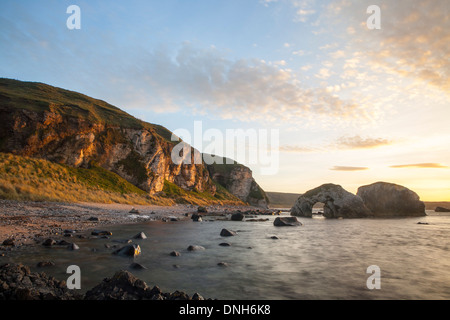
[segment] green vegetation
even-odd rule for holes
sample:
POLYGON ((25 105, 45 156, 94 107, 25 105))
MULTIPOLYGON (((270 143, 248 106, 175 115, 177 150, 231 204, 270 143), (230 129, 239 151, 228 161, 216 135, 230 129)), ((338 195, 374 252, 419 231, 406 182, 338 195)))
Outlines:
POLYGON ((76 168, 43 160, 12 155, 13 154, 0 153, 0 198, 14 200, 81 202, 116 203, 148 205, 152 204, 159 205, 170 205, 174 203, 172 200, 151 196, 144 191, 136 187, 117 175, 94 164, 90 169, 76 168))
POLYGON ((35 82, 26 82, 4 78, 0 78, 0 105, 9 108, 24 109, 37 112, 51 111, 58 114, 70 116, 87 120, 94 123, 99 123, 126 128, 140 129, 145 128, 154 131, 164 139, 170 142, 171 132, 162 126, 148 123, 138 119, 112 105, 104 101, 92 98, 76 92, 54 87, 46 84, 35 82))
POLYGON ((244 203, 236 197, 230 194, 226 189, 219 185, 220 184, 215 183, 217 190, 214 196, 210 193, 206 191, 204 192, 200 192, 196 190, 190 191, 185 190, 181 188, 175 184, 165 180, 164 185, 163 192, 162 196, 167 198, 172 199, 177 203, 184 204, 211 205, 211 204, 224 205, 243 205, 244 203))
POLYGON ((127 158, 122 160, 117 163, 118 167, 122 166, 124 171, 130 176, 136 177, 137 179, 138 184, 140 184, 146 181, 148 177, 147 170, 144 165, 142 159, 142 157, 134 150, 130 152, 130 153, 127 157, 127 158))

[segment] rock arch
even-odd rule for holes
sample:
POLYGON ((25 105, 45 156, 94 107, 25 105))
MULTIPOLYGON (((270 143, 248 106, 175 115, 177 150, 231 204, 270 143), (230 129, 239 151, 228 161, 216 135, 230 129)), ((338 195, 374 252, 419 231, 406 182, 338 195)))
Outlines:
POLYGON ((360 197, 349 192, 344 189, 339 185, 331 184, 325 184, 317 188, 310 190, 298 198, 291 210, 291 215, 312 218, 312 209, 314 205, 319 202, 324 203, 324 216, 329 219, 342 218, 360 218, 369 216, 370 212, 360 197))

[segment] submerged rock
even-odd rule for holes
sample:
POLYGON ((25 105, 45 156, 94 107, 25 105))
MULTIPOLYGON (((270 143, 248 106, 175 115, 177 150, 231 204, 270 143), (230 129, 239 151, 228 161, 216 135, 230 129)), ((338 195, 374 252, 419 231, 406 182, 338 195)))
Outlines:
POLYGON ((235 236, 237 233, 234 231, 233 231, 226 229, 222 229, 221 234, 220 232, 220 236, 224 237, 228 237, 235 236))
POLYGON ((378 182, 370 185, 363 186, 358 189, 357 195, 362 198, 367 208, 371 211, 372 215, 381 217, 392 216, 425 216, 425 205, 416 193, 405 187, 390 183, 382 182, 378 182))
POLYGON ((169 254, 172 256, 177 257, 181 255, 180 253, 176 251, 173 251, 169 254))
POLYGON ((196 245, 191 245, 186 249, 189 251, 202 251, 206 249, 202 246, 196 245))
POLYGON ((123 256, 131 257, 135 257, 141 254, 141 249, 139 245, 128 245, 114 251, 113 254, 123 256))
POLYGON ((303 224, 295 217, 277 217, 274 221, 274 226, 280 227, 281 226, 302 226, 303 224))
POLYGON ((347 191, 338 185, 332 184, 326 184, 309 191, 299 197, 295 204, 291 209, 291 215, 296 216, 312 218, 312 209, 315 204, 320 202, 324 204, 324 216, 329 219, 346 218, 361 218, 369 216, 370 212, 363 202, 362 198, 347 191))
POLYGON ((138 263, 132 263, 130 266, 131 269, 140 270, 145 270, 148 269, 144 266, 138 263))
POLYGON ((244 214, 240 212, 238 212, 231 215, 231 220, 234 221, 242 221, 244 218, 244 214))
POLYGON ((81 249, 80 248, 77 244, 73 243, 69 245, 68 244, 68 249, 73 251, 77 250, 81 249))
POLYGON ((145 233, 143 232, 141 232, 137 234, 132 238, 135 239, 147 239, 147 237, 145 233))

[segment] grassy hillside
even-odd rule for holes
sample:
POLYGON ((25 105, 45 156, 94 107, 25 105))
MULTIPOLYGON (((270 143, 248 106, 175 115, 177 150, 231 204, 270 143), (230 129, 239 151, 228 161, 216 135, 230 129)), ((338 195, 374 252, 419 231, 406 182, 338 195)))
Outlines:
POLYGON ((221 204, 244 204, 218 184, 216 196, 194 191, 186 191, 167 181, 162 194, 158 196, 151 196, 114 173, 92 164, 91 169, 76 168, 39 159, 18 156, 0 152, 0 199, 36 201, 81 202, 114 203, 145 205, 172 205, 176 203, 187 203, 200 205, 221 204))
POLYGON ((171 140, 171 132, 163 126, 147 123, 136 118, 114 106, 104 101, 92 98, 76 92, 54 87, 46 84, 35 82, 26 82, 4 78, 0 78, 0 105, 5 107, 23 109, 37 112, 50 111, 63 115, 85 119, 95 123, 101 123, 129 128, 139 129, 144 128, 151 129, 167 141, 171 140))
POLYGON ((290 208, 294 205, 296 201, 300 196, 300 194, 288 193, 270 192, 266 192, 266 194, 269 199, 271 208, 290 208))

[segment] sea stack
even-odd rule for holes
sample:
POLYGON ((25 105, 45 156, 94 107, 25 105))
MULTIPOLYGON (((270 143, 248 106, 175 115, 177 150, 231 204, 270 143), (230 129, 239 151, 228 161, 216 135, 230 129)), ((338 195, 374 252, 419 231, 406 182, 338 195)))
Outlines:
POLYGON ((399 216, 403 217, 412 216, 425 216, 425 205, 416 193, 406 187, 390 183, 382 182, 378 182, 370 185, 363 186, 358 189, 357 195, 362 198, 366 206, 371 212, 374 217, 390 217, 399 216))

